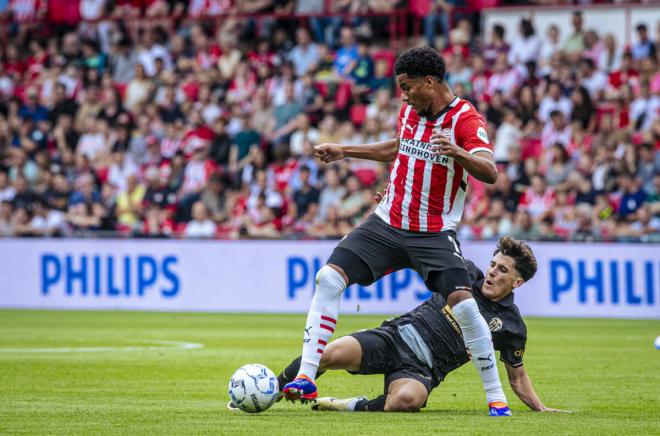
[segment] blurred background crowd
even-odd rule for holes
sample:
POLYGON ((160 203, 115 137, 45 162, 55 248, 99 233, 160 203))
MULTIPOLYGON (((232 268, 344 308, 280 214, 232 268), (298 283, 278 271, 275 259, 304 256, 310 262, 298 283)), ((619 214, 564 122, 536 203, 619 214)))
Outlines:
MULTIPOLYGON (((533 21, 522 18, 517 32, 507 33, 502 25, 480 30, 479 8, 506 3, 498 0, 404 2, 396 0, 333 1, 315 0, 0 0, 0 236, 114 236, 240 238, 340 238, 374 209, 373 195, 385 188, 390 165, 350 159, 326 167, 313 159, 313 145, 324 142, 363 143, 395 137, 400 99, 392 73, 398 50, 427 43, 441 51, 447 64, 447 80, 457 95, 474 103, 485 118, 501 175, 492 187, 471 180, 459 238, 493 239, 505 234, 531 240, 595 240, 660 241, 660 39, 660 27, 634 26, 633 42, 627 45, 595 28, 585 28, 581 12, 573 13, 571 35, 561 35, 558 26, 538 29, 533 21), (410 30, 395 48, 388 32, 388 13, 418 21, 419 32, 410 30)), ((540 4, 567 4, 572 2, 536 1, 540 4)))

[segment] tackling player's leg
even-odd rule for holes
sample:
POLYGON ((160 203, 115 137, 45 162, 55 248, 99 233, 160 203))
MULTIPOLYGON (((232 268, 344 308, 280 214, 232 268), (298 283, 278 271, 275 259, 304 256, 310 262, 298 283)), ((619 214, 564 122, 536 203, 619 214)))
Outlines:
POLYGON ((428 397, 428 390, 421 382, 412 378, 401 378, 395 380, 389 385, 387 394, 382 395, 372 400, 362 397, 342 399, 327 397, 317 399, 312 407, 313 410, 330 411, 382 412, 418 412, 424 405, 428 397))

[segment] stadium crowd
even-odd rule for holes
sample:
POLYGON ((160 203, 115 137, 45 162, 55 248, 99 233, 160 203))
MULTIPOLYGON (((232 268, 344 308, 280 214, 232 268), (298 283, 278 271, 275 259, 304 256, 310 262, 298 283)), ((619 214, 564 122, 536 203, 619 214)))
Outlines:
MULTIPOLYGON (((224 0, 193 0, 189 2, 118 0, 109 11, 107 0, 76 0, 79 16, 88 21, 48 30, 20 25, 48 11, 39 8, 48 2, 33 0, 30 8, 12 10, 11 38, 0 47, 0 236, 125 235, 151 237, 216 237, 221 238, 342 237, 374 208, 373 195, 386 186, 389 165, 353 159, 325 167, 313 159, 313 145, 324 142, 359 143, 395 137, 400 102, 392 73, 396 54, 381 38, 378 15, 349 19, 315 16, 302 22, 285 14, 316 13, 324 1, 224 0), (222 21, 176 19, 171 29, 155 20, 135 29, 112 17, 121 14, 161 16, 165 13, 192 17, 225 14, 222 21), (258 21, 239 18, 240 13, 273 12, 272 18, 258 21)), ((532 240, 660 240, 660 44, 643 24, 636 27, 634 42, 626 47, 612 35, 584 28, 580 11, 573 14, 571 35, 560 35, 558 26, 538 30, 530 20, 522 19, 517 34, 507 34, 499 24, 477 35, 469 18, 457 18, 450 30, 442 18, 445 2, 438 2, 438 9, 429 13, 420 35, 405 45, 433 44, 445 55, 448 81, 457 95, 472 102, 484 116, 501 175, 492 187, 472 180, 459 237, 491 239, 506 235, 532 240)), ((340 11, 383 13, 402 5, 396 0, 332 1, 340 11)), ((7 17, 7 0, 0 0, 0 13, 7 17)))

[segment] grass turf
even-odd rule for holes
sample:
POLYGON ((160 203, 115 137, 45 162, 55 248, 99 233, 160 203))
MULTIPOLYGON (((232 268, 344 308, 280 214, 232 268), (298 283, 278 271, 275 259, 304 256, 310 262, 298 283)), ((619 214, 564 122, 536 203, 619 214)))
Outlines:
MULTIPOLYGON (((281 402, 259 415, 227 412, 227 382, 234 369, 248 362, 261 362, 277 372, 299 353, 304 315, 260 315, 115 312, 0 311, 0 434, 77 434, 81 433, 140 434, 361 434, 497 434, 660 434, 660 352, 653 348, 653 340, 660 332, 659 321, 547 319, 528 318, 529 341, 524 363, 542 400, 549 406, 572 410, 573 415, 531 413, 506 386, 514 416, 508 419, 487 418, 481 385, 471 365, 453 372, 431 396, 426 409, 417 414, 357 414, 312 412, 308 407, 281 402), (183 350, 165 348, 169 345, 155 341, 182 341, 204 344, 203 348, 183 350), (106 351, 92 347, 116 347, 106 351), (87 352, 71 350, 80 347, 87 348, 87 352), (56 350, 69 347, 69 353, 56 350)), ((325 375, 319 382, 321 396, 379 395, 382 390, 382 376, 352 376, 340 371, 325 375)), ((384 317, 362 316, 342 316, 337 334, 377 326, 384 317)), ((505 377, 505 369, 500 365, 500 375, 505 377)))

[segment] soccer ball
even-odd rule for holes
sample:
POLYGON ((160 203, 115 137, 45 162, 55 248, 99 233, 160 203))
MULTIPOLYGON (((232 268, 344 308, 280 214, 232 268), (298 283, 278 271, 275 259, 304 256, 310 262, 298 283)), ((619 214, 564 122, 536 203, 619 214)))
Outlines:
POLYGON ((229 382, 228 392, 234 404, 243 411, 250 413, 258 413, 267 410, 277 400, 279 393, 279 387, 277 378, 273 372, 265 366, 260 364, 247 364, 236 370, 229 382))

